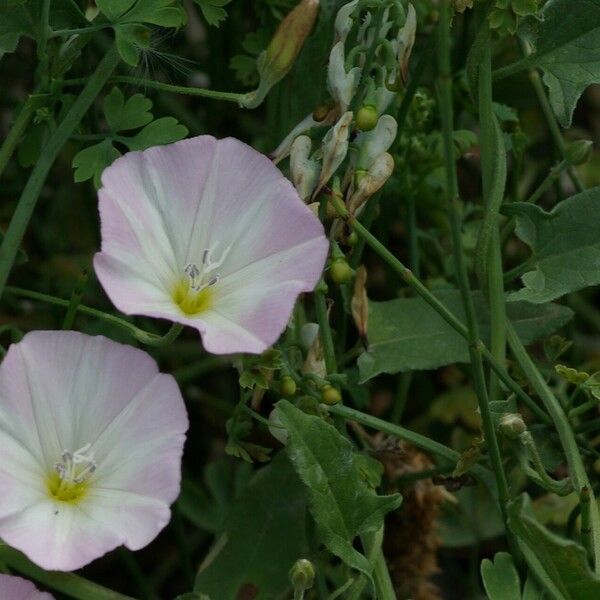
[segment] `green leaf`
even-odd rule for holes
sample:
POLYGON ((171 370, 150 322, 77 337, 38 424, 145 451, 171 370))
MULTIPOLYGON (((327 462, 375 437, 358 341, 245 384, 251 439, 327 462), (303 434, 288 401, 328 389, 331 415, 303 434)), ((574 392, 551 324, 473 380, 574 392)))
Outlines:
POLYGON ((36 37, 37 33, 37 23, 33 18, 30 12, 27 2, 16 0, 0 0, 0 59, 6 53, 14 52, 22 35, 30 37, 36 37))
POLYGON ((132 7, 136 0, 96 0, 96 4, 99 10, 106 16, 109 21, 113 22, 115 21, 128 10, 132 7))
POLYGON ((305 532, 306 502, 303 486, 283 451, 267 466, 259 470, 240 497, 232 506, 223 535, 216 542, 212 552, 201 566, 196 580, 195 591, 207 594, 216 600, 236 600, 240 591, 251 587, 258 590, 257 598, 283 597, 289 588, 288 571, 297 559, 306 557, 307 547, 305 532))
POLYGON ((119 140, 126 144, 130 150, 143 150, 152 146, 171 143, 187 137, 188 131, 186 127, 178 123, 176 119, 172 117, 162 117, 146 125, 139 133, 132 137, 120 137, 119 140))
POLYGON ((139 128, 151 122, 153 117, 150 111, 152 107, 152 101, 146 98, 141 94, 136 94, 132 96, 125 101, 122 93, 116 86, 105 99, 104 104, 104 113, 108 123, 111 132, 116 132, 139 128))
POLYGON ((481 564, 481 573, 485 590, 489 600, 520 600, 521 596, 520 579, 512 559, 511 555, 505 552, 499 552, 495 555, 493 563, 490 559, 484 559, 481 564))
POLYGON ((139 59, 140 51, 149 46, 150 30, 143 25, 137 24, 124 24, 115 26, 115 38, 118 51, 124 62, 132 66, 137 66, 139 59))
MULTIPOLYGON (((448 364, 470 362, 467 342, 453 329, 420 297, 369 303, 369 343, 367 352, 362 354, 358 361, 361 381, 365 381, 381 373, 394 373, 411 370, 435 369, 448 364)), ((540 307, 523 302, 507 304, 508 316, 525 345, 551 333, 566 323, 572 316, 572 311, 566 307, 550 304, 540 307)), ((456 289, 435 292, 436 296, 460 319, 465 319, 460 294, 456 289)), ((489 312, 482 294, 475 291, 473 298, 482 337, 486 341, 489 334, 489 312)))
POLYGON ((515 203, 502 209, 505 214, 517 216, 516 234, 532 248, 532 254, 529 262, 532 269, 522 276, 522 281, 525 287, 518 291, 509 295, 509 300, 524 300, 535 303, 544 303, 575 291, 600 283, 600 192, 600 188, 592 188, 565 200, 548 213, 538 206, 526 203, 515 203))
POLYGON ((123 0, 98 0, 96 3, 101 12, 106 16, 109 21, 120 24, 145 23, 152 24, 164 27, 178 27, 185 23, 186 17, 185 12, 178 2, 171 0, 123 0))
POLYGON ((543 80, 549 90, 549 98, 555 113, 564 128, 571 124, 572 115, 579 97, 589 84, 600 82, 600 0, 549 0, 541 11, 540 18, 530 17, 525 20, 519 30, 519 35, 534 47, 534 52, 527 61, 528 65, 541 67, 543 73, 543 80))
POLYGON ((518 538, 528 565, 538 580, 556 600, 595 600, 600 597, 600 579, 591 571, 585 551, 579 544, 555 535, 534 519, 528 495, 523 494, 508 505, 509 527, 518 538))
POLYGON ((200 8, 204 17, 209 25, 219 27, 220 23, 227 18, 227 12, 222 8, 231 2, 231 0, 193 0, 200 8))
POLYGON ((223 459, 208 464, 203 471, 204 487, 187 479, 183 479, 181 495, 178 502, 182 514, 198 528, 214 533, 223 531, 231 508, 244 490, 253 474, 251 464, 223 459))
POLYGON ((333 427, 318 417, 305 414, 286 400, 282 400, 277 403, 280 420, 288 431, 287 451, 297 472, 308 489, 309 506, 322 541, 330 551, 352 567, 369 575, 371 570, 368 560, 351 545, 355 537, 368 531, 376 531, 382 526, 385 515, 399 506, 401 502, 400 495, 379 496, 370 488, 361 472, 364 462, 357 459, 351 443, 333 427))
POLYGON ((72 165, 75 170, 74 177, 74 182, 82 182, 87 180, 93 178, 95 187, 99 188, 101 183, 100 178, 103 170, 120 156, 120 152, 114 148, 110 139, 106 139, 99 143, 84 149, 77 153, 73 159, 72 165))

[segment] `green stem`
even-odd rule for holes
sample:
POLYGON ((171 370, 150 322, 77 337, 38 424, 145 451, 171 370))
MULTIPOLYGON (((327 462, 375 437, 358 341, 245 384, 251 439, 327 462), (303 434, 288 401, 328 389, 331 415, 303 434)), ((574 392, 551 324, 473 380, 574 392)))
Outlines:
POLYGON ((593 498, 590 488, 584 487, 580 493, 581 521, 581 538, 582 544, 586 550, 589 560, 593 561, 594 556, 593 535, 591 522, 592 516, 591 502, 593 498))
MULTIPOLYGON (((455 268, 467 321, 467 332, 473 377, 473 381, 477 395, 486 444, 496 481, 500 506, 506 528, 507 538, 514 557, 516 555, 517 545, 507 525, 506 507, 510 497, 504 468, 489 404, 486 386, 476 317, 465 262, 457 206, 459 202, 459 196, 453 142, 453 117, 452 80, 450 58, 451 54, 450 31, 450 19, 451 3, 446 0, 440 5, 440 20, 438 30, 439 38, 438 42, 439 94, 444 146, 444 153, 447 183, 447 205, 451 228, 455 268)), ((492 355, 496 363, 502 364, 498 357, 497 348, 492 348, 492 355)))
POLYGON ((398 600, 396 596, 382 549, 383 535, 383 526, 379 531, 366 533, 361 536, 361 540, 363 544, 366 555, 369 561, 373 566, 373 579, 377 600, 398 600))
MULTIPOLYGON (((548 191, 559 178, 563 171, 569 167, 569 163, 564 159, 549 170, 549 173, 527 200, 524 201, 535 205, 541 197, 548 191)), ((500 234, 501 242, 505 241, 513 231, 516 224, 516 217, 512 216, 503 226, 500 234)))
POLYGON ((62 330, 68 330, 72 328, 77 311, 78 306, 80 305, 85 285, 88 277, 87 270, 83 270, 77 281, 72 294, 62 326, 62 330))
MULTIPOLYGON (((469 340, 467 328, 417 277, 374 236, 357 220, 350 214, 341 200, 334 198, 330 201, 340 217, 346 220, 350 226, 400 277, 406 283, 425 301, 458 333, 466 340, 469 340)), ((503 365, 499 363, 481 341, 478 341, 477 346, 483 357, 507 388, 525 403, 530 410, 544 423, 550 423, 550 418, 520 386, 513 380, 503 365)))
POLYGON ((45 145, 21 195, 3 241, 0 247, 0 298, 3 292, 20 245, 36 205, 39 196, 47 176, 58 154, 92 104, 118 63, 120 59, 114 43, 103 58, 63 120, 45 145))
POLYGON ((500 68, 494 70, 493 75, 493 80, 498 81, 507 77, 517 74, 526 70, 531 67, 533 62, 531 57, 527 56, 515 62, 500 68))
POLYGON ((14 122, 0 149, 0 176, 1 176, 23 134, 27 128, 35 111, 35 96, 31 95, 22 108, 14 122))
POLYGON ((326 300, 327 286, 322 279, 316 289, 314 294, 317 319, 319 327, 319 334, 321 338, 326 369, 328 374, 337 373, 337 362, 335 354, 335 350, 331 328, 329 322, 329 317, 326 304, 326 300))
POLYGON ((249 96, 245 93, 225 92, 193 87, 181 86, 155 81, 126 76, 116 76, 109 79, 113 82, 129 83, 140 87, 154 89, 162 91, 185 95, 205 97, 220 100, 235 102, 239 103, 249 96))
MULTIPOLYGON (((343 405, 336 405, 327 407, 328 411, 347 420, 355 421, 365 426, 388 434, 405 441, 441 459, 446 463, 451 463, 456 464, 460 458, 460 454, 449 448, 429 438, 402 427, 343 405)), ((471 472, 481 481, 489 487, 491 484, 490 473, 485 467, 479 464, 476 464, 471 467, 471 472)))
POLYGON ((587 412, 592 409, 597 408, 600 403, 600 401, 594 398, 589 400, 578 406, 569 411, 569 418, 571 419, 586 413, 587 412))
MULTIPOLYGON (((505 155, 500 132, 494 117, 492 99, 491 42, 487 17, 481 26, 485 28, 486 39, 479 69, 478 90, 479 112, 481 132, 482 182, 485 210, 485 214, 481 233, 485 236, 485 226, 489 227, 489 242, 483 245, 486 255, 484 259, 490 266, 484 269, 487 281, 488 301, 490 309, 490 349, 494 357, 499 363, 504 365, 506 361, 506 336, 505 332, 506 314, 501 246, 498 228, 499 211, 503 200, 506 175, 505 155)), ((491 372, 489 386, 489 402, 499 401, 502 396, 499 377, 491 372)))
POLYGON ((73 573, 49 572, 38 567, 27 559, 24 555, 8 546, 0 544, 0 561, 20 573, 46 586, 78 600, 134 600, 130 597, 120 594, 90 581, 73 573))
MULTIPOLYGON (((76 308, 77 312, 93 317, 117 326, 125 330, 141 343, 149 346, 156 347, 163 346, 171 343, 178 337, 184 327, 179 324, 173 324, 167 333, 161 336, 141 329, 129 322, 121 318, 87 306, 79 304, 76 308)), ((71 305, 70 301, 55 297, 45 294, 11 286, 6 286, 5 291, 14 295, 67 308, 71 305)))
POLYGON ((568 462, 570 473, 576 489, 580 493, 585 488, 589 489, 591 503, 590 510, 590 522, 592 531, 593 545, 592 557, 596 573, 600 573, 600 516, 597 503, 594 498, 589 479, 584 466, 583 460, 579 452, 575 435, 559 402, 526 350, 512 326, 508 323, 507 330, 507 335, 512 354, 529 380, 533 388, 541 399, 551 417, 558 434, 568 462))
POLYGON ((50 37, 60 37, 76 35, 92 33, 93 32, 109 28, 114 25, 111 23, 102 23, 104 24, 92 25, 86 27, 70 29, 55 30, 51 33, 50 37))
MULTIPOLYGON (((543 113, 554 143, 563 158, 565 157, 565 142, 555 114, 549 100, 540 77, 539 72, 535 69, 529 70, 529 78, 543 113)), ((576 169, 572 166, 568 166, 568 172, 574 186, 579 193, 585 189, 578 175, 576 169)), ((520 40, 521 49, 526 56, 526 60, 531 57, 531 53, 525 42, 520 40)))

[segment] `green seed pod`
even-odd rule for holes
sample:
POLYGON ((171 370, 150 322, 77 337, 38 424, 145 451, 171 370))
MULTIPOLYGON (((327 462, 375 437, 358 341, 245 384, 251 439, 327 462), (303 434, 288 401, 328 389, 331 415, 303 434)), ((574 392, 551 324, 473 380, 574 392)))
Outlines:
POLYGON ((516 439, 528 429, 520 414, 506 414, 501 417, 499 424, 499 431, 509 439, 516 439))
POLYGON ((334 405, 340 403, 342 399, 342 395, 338 389, 328 384, 321 387, 321 401, 325 404, 330 405, 334 405))
POLYGON ((379 116, 376 107, 372 105, 368 104, 362 106, 358 111, 356 115, 356 124, 358 128, 362 131, 369 131, 373 130, 376 126, 378 121, 379 116))
POLYGON ((295 592, 298 592, 302 593, 313 586, 315 575, 315 571, 312 562, 306 559, 298 559, 290 569, 289 576, 295 592))
POLYGON ((355 231, 352 231, 346 238, 346 244, 350 247, 355 247, 358 242, 358 236, 355 231))
POLYGON ((342 284, 346 283, 352 279, 354 275, 354 270, 350 266, 345 259, 339 258, 332 261, 330 265, 329 272, 332 281, 338 284, 342 284))
POLYGON ((279 390, 281 395, 284 397, 291 397, 296 393, 297 387, 296 383, 293 378, 288 375, 281 377, 279 390))

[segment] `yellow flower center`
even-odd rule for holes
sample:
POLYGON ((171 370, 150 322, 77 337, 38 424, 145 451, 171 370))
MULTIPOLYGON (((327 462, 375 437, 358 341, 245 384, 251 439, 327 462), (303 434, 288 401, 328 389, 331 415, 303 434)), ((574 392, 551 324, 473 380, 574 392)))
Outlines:
POLYGON ((49 493, 55 500, 74 504, 80 501, 87 493, 89 486, 89 482, 88 480, 76 483, 67 479, 61 479, 58 473, 54 472, 48 478, 47 485, 49 493))
POLYGON ((96 469, 93 453, 89 451, 92 444, 87 444, 75 452, 64 450, 61 455, 61 460, 54 464, 54 470, 47 479, 47 486, 49 494, 53 499, 63 502, 76 503, 80 501, 88 491, 91 478, 96 469))
POLYGON ((194 290, 189 280, 182 280, 175 285, 172 296, 175 303, 185 315, 190 316, 198 315, 211 307, 213 294, 211 287, 205 287, 199 290, 194 290))

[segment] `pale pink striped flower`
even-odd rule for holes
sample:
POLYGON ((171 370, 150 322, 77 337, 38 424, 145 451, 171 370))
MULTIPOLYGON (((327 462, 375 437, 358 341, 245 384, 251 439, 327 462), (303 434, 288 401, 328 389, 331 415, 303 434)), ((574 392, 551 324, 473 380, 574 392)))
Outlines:
POLYGON ((46 592, 41 592, 29 581, 15 576, 0 574, 0 600, 54 600, 52 595, 46 592))
POLYGON ((96 273, 106 292, 117 308, 124 313, 163 318, 196 328, 201 334, 205 348, 212 353, 262 352, 278 339, 287 323, 297 297, 301 292, 312 291, 321 274, 328 248, 322 225, 301 200, 294 188, 268 158, 234 138, 218 140, 210 136, 200 136, 168 145, 126 154, 104 171, 99 195, 102 226, 102 251, 96 255, 94 262, 96 273))
POLYGON ((178 497, 181 474, 181 456, 188 423, 185 407, 175 380, 171 376, 160 373, 154 360, 144 352, 100 337, 93 337, 74 332, 37 331, 27 334, 20 343, 12 345, 0 367, 0 446, 2 453, 0 464, 0 539, 22 552, 44 569, 65 571, 77 569, 120 545, 135 551, 147 545, 171 519, 169 505, 178 497))

